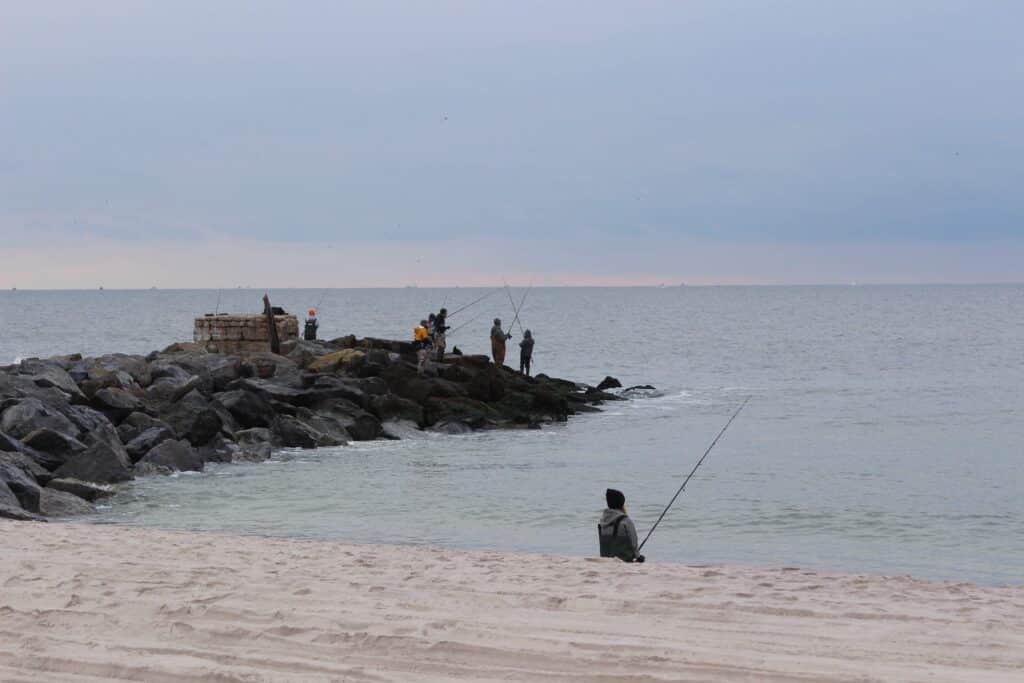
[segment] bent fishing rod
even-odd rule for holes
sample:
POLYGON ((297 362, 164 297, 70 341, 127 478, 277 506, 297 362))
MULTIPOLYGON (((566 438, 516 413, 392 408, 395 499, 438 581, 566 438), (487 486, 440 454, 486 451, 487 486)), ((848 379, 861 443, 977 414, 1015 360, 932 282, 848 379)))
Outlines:
POLYGON ((751 397, 747 396, 726 423, 722 429, 708 447, 684 481, 656 521, 639 546, 637 550, 638 554, 669 510, 708 455, 746 405, 751 397))
POLYGON ((459 313, 491 296, 501 290, 501 288, 495 288, 482 296, 448 314, 448 318, 453 317, 459 313))

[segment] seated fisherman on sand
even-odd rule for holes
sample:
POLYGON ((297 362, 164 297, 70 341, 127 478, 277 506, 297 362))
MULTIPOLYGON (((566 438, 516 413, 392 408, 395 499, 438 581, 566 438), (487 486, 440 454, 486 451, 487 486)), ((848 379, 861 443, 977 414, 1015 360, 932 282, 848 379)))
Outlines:
POLYGON ((634 524, 625 511, 625 500, 623 492, 613 489, 606 489, 606 496, 607 509, 603 511, 599 526, 600 557, 617 557, 626 562, 636 562, 641 563, 645 561, 644 556, 638 553, 638 542, 636 530, 634 524))

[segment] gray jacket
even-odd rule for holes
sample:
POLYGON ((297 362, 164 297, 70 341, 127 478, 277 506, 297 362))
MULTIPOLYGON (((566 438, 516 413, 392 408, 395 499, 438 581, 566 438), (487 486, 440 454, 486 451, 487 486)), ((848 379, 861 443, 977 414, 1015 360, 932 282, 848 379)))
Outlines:
MULTIPOLYGON (((638 553, 638 539, 634 523, 623 511, 615 509, 604 509, 599 524, 599 538, 603 550, 612 552, 610 556, 614 556, 631 563, 638 553), (621 517, 616 529, 615 521, 621 517), (614 531, 614 538, 611 537, 614 531)), ((602 552, 602 556, 607 556, 602 552)))

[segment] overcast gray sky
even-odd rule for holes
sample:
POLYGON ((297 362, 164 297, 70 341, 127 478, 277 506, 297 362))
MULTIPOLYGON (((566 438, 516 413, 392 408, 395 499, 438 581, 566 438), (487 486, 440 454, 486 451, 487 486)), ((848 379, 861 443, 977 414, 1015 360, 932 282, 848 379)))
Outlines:
POLYGON ((5 254, 1 287, 336 286, 494 284, 503 278, 553 284, 720 282, 1024 281, 1024 3, 1016 1, 780 2, 253 2, 104 2, 4 2, 0 24, 0 234, 5 254))

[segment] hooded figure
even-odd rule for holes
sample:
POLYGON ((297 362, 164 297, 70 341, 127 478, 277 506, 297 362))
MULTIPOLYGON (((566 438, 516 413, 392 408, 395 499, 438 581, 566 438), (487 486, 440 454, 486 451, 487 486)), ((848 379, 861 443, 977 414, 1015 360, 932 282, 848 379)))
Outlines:
POLYGON ((601 519, 598 525, 600 550, 601 557, 617 557, 624 562, 644 562, 645 558, 638 553, 638 541, 635 527, 625 510, 625 500, 623 492, 613 489, 606 489, 606 496, 607 507, 602 514, 601 519))
POLYGON ((491 329, 490 336, 492 352, 492 356, 495 364, 499 366, 503 365, 506 351, 506 342, 512 335, 503 331, 501 320, 495 317, 493 326, 491 329))
POLYGON ((524 331, 522 342, 519 343, 520 349, 520 370, 521 374, 530 375, 530 368, 534 344, 534 340, 531 331, 528 329, 524 331))

